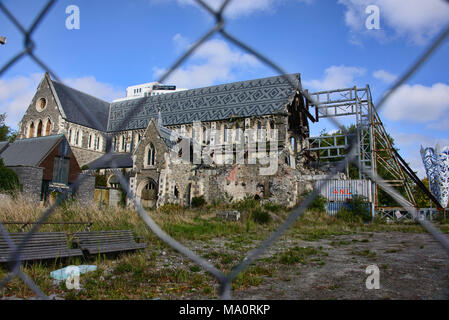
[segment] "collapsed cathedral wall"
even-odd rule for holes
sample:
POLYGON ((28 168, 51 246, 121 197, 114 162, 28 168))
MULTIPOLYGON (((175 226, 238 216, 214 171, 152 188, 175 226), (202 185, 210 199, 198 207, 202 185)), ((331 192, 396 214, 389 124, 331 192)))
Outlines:
POLYGON ((301 195, 312 190, 315 182, 314 175, 301 175, 299 171, 285 164, 280 164, 276 174, 269 176, 260 175, 260 165, 225 165, 207 169, 195 169, 196 167, 190 164, 171 164, 160 173, 161 188, 159 193, 158 206, 168 203, 174 203, 187 206, 193 197, 204 196, 207 203, 226 203, 241 200, 248 196, 257 199, 263 199, 287 207, 294 207, 301 199, 301 195), (175 186, 179 196, 174 196, 175 186))

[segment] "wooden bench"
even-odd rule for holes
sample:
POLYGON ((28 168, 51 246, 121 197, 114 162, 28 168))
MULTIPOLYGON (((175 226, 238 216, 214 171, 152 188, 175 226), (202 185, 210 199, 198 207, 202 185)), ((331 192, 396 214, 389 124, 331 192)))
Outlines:
MULTIPOLYGON (((62 258, 78 256, 84 255, 80 249, 68 249, 67 236, 64 232, 39 232, 33 234, 23 247, 20 259, 23 261, 51 259, 56 258, 62 258)), ((8 243, 0 232, 0 262, 7 262, 11 261, 11 254, 13 250, 9 248, 8 243)), ((16 246, 19 246, 22 241, 26 237, 27 233, 9 233, 10 237, 16 246)))
POLYGON ((86 251, 90 254, 96 254, 143 249, 147 247, 146 243, 136 243, 132 233, 130 230, 114 230, 112 231, 79 232, 74 235, 73 239, 78 244, 81 249, 86 251))

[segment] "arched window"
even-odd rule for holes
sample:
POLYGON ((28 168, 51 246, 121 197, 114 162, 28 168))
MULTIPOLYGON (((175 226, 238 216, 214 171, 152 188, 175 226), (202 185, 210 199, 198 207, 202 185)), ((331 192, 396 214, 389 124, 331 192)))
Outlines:
POLYGON ((96 141, 96 150, 100 150, 101 146, 100 145, 101 141, 101 137, 99 136, 97 136, 96 141))
POLYGON ((235 128, 236 132, 235 135, 235 139, 236 141, 240 141, 240 127, 238 123, 237 122, 235 128))
POLYGON ((92 148, 92 134, 90 134, 89 137, 88 144, 88 148, 92 148))
POLYGON ((122 135, 121 138, 121 151, 126 152, 127 152, 127 148, 126 139, 125 135, 122 135))
POLYGON ((223 141, 225 144, 228 140, 228 129, 226 125, 224 125, 223 134, 223 141))
POLYGON ((258 139, 262 139, 262 123, 259 121, 257 121, 257 137, 258 139))
POLYGON ((148 183, 145 187, 145 190, 155 190, 156 188, 155 184, 151 181, 152 182, 148 183))
POLYGON ((206 127, 203 127, 202 132, 202 136, 203 144, 208 144, 209 142, 208 135, 208 131, 206 127))
POLYGON ((116 152, 117 152, 117 137, 115 136, 113 140, 113 151, 116 152))
POLYGON ((79 143, 79 133, 80 135, 79 130, 77 130, 75 136, 75 145, 77 145, 78 147, 79 143))
POLYGON ((271 138, 273 139, 277 138, 273 135, 275 135, 275 131, 274 133, 275 128, 275 124, 273 120, 271 120, 270 123, 271 138))
POLYGON ((42 136, 43 126, 42 120, 39 120, 38 126, 37 129, 37 137, 41 137, 42 136))
POLYGON ((51 132, 51 121, 49 118, 47 121, 45 133, 46 136, 49 136, 51 132))
POLYGON ((34 122, 31 122, 29 129, 28 137, 31 138, 34 136, 34 131, 35 129, 34 122))
POLYGON ((72 130, 70 127, 69 131, 68 140, 70 145, 72 142, 72 130))
POLYGON ((155 149, 153 145, 154 144, 150 144, 147 155, 147 162, 148 166, 154 166, 155 164, 155 149))

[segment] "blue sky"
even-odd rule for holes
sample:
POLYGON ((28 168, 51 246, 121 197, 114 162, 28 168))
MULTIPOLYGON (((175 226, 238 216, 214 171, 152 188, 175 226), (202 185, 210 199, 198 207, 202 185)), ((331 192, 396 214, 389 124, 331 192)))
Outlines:
MULTIPOLYGON (((303 85, 311 91, 370 85, 376 103, 392 82, 412 63, 449 21, 449 5, 440 0, 234 0, 226 12, 226 30, 279 64, 288 72, 302 74, 303 85), (369 30, 365 28, 366 7, 373 4, 380 8, 380 30, 369 30)), ((123 96, 127 86, 153 81, 193 42, 212 26, 215 21, 205 11, 190 0, 62 1, 57 2, 33 36, 36 43, 36 53, 67 84, 110 101, 123 96), (80 30, 69 30, 64 26, 68 16, 65 12, 68 5, 77 5, 80 9, 80 30)), ((419 154, 420 145, 428 146, 436 144, 449 145, 449 41, 446 41, 431 59, 390 101, 380 113, 387 129, 395 139, 403 155, 423 177, 424 173, 419 154)), ((213 38, 179 69, 167 83, 192 88, 275 75, 274 71, 268 68, 251 56, 217 36, 213 38)), ((44 71, 27 57, 13 66, 0 80, 0 112, 7 112, 9 125, 16 127, 29 103, 44 71)), ((0 47, 0 66, 22 48, 23 36, 4 15, 0 12, 0 35, 7 36, 7 44, 0 47)), ((29 25, 46 1, 3 0, 4 4, 25 26, 29 25)), ((334 129, 330 124, 323 122, 312 127, 312 133, 317 134, 324 128, 330 130, 334 129)), ((210 5, 217 6, 221 0, 209 0, 210 5)))

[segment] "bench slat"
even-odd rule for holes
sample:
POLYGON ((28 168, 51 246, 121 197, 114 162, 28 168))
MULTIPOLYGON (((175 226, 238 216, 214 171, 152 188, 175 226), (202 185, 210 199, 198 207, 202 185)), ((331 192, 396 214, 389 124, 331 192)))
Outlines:
POLYGON ((138 245, 140 246, 115 247, 111 247, 91 248, 87 248, 87 250, 90 254, 107 253, 121 251, 128 251, 132 250, 145 249, 146 247, 146 245, 138 245))
POLYGON ((74 240, 79 244, 80 248, 87 251, 91 254, 106 253, 121 251, 144 249, 148 246, 143 243, 136 243, 133 235, 130 230, 115 230, 111 231, 105 231, 83 232, 78 233, 74 236, 74 240))
MULTIPOLYGON (((67 243, 67 235, 63 232, 46 232, 40 233, 34 233, 31 237, 25 244, 21 251, 21 261, 34 260, 38 260, 56 258, 61 258, 75 256, 83 256, 82 250, 78 249, 69 249, 67 243)), ((11 253, 13 252, 3 236, 0 236, 0 262, 5 262, 9 261, 11 253)), ((20 245, 27 235, 26 233, 10 233, 9 235, 16 246, 20 245)))
MULTIPOLYGON (((21 256, 21 261, 38 260, 57 258, 61 258, 78 256, 82 256, 83 254, 81 250, 79 249, 67 249, 66 251, 48 252, 34 252, 29 254, 25 254, 21 256)), ((5 262, 10 261, 11 256, 7 255, 3 255, 3 254, 4 253, 0 254, 0 262, 5 262)))

